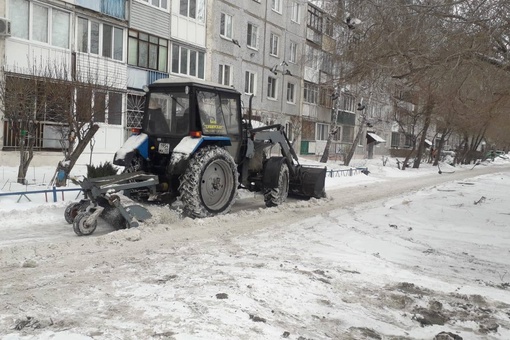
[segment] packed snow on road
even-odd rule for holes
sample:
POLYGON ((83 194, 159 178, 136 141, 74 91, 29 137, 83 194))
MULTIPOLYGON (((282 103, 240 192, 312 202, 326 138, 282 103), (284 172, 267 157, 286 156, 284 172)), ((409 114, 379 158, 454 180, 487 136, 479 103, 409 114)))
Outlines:
MULTIPOLYGON (((442 164, 440 169, 424 163, 419 169, 398 170, 393 158, 384 167, 381 160, 358 160, 356 165, 367 167, 371 173, 349 176, 329 171, 326 183, 327 198, 306 200, 290 199, 280 207, 266 208, 262 196, 242 191, 229 214, 201 219, 184 218, 179 206, 147 206, 153 217, 137 228, 116 231, 105 222, 100 222, 93 235, 78 237, 63 216, 66 205, 80 198, 75 191, 66 193, 63 201, 47 203, 45 195, 9 196, 0 198, 0 339, 5 340, 56 339, 86 340, 95 339, 368 339, 510 339, 510 162, 503 156, 493 162, 455 167, 442 164)), ((16 168, 2 167, 3 192, 43 188, 55 169, 40 167, 33 170, 33 184, 20 188, 14 182, 16 168)), ((327 170, 342 168, 331 161, 327 170)))

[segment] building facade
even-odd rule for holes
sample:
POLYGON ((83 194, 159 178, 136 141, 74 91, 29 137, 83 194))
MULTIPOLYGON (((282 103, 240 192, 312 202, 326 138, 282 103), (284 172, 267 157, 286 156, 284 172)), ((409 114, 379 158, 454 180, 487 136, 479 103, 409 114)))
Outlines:
MULTIPOLYGON (((333 60, 338 48, 338 35, 344 28, 335 26, 337 11, 323 7, 320 1, 284 0, 55 0, 7 0, 0 13, 11 25, 10 35, 0 36, 0 53, 5 61, 3 71, 8 77, 53 77, 38 71, 58 66, 69 81, 96 82, 99 86, 87 92, 75 85, 75 97, 90 101, 87 108, 100 128, 94 139, 93 152, 112 155, 129 135, 130 128, 140 126, 145 86, 160 78, 187 76, 232 86, 242 94, 243 111, 247 116, 250 101, 252 106, 252 118, 266 124, 283 124, 298 153, 305 155, 321 155, 332 126, 334 107, 332 97, 338 86, 334 81, 339 71, 333 60)), ((353 93, 342 87, 337 122, 338 128, 331 151, 331 155, 342 155, 351 144, 358 129, 381 134, 360 125, 356 106, 359 100, 353 93)), ((59 150, 62 146, 56 129, 63 124, 52 117, 51 105, 47 104, 48 112, 37 112, 36 150, 59 150)), ((0 137, 3 150, 14 150, 16 146, 9 120, 4 119, 0 137)), ((361 156, 367 153, 370 141, 364 137, 357 151, 361 156)), ((84 109, 72 100, 69 105, 77 112, 84 109)), ((389 145, 389 136, 383 136, 389 145)))

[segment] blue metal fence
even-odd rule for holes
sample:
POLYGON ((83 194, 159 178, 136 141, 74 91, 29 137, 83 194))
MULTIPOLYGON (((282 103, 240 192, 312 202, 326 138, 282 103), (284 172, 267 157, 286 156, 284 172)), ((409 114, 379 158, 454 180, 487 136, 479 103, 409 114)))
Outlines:
POLYGON ((0 197, 7 196, 19 196, 17 203, 24 197, 29 201, 31 201, 27 195, 40 194, 45 194, 46 203, 48 201, 48 194, 51 194, 53 202, 58 202, 58 197, 57 193, 61 191, 62 201, 64 201, 64 192, 81 191, 83 190, 80 188, 68 188, 58 189, 54 186, 52 189, 42 190, 24 191, 0 193, 0 197))
MULTIPOLYGON (((14 192, 8 192, 0 193, 0 197, 11 196, 19 196, 17 203, 24 197, 29 201, 31 201, 27 195, 40 194, 44 194, 45 196, 46 202, 48 202, 48 194, 51 194, 52 199, 53 203, 58 201, 58 193, 61 192, 61 200, 65 202, 64 195, 65 192, 78 192, 83 190, 80 188, 67 188, 57 189, 54 185, 51 189, 41 190, 30 190, 14 192)), ((368 174, 369 172, 367 167, 356 167, 358 168, 342 169, 333 169, 325 171, 328 177, 334 177, 351 176, 361 174, 368 174)))

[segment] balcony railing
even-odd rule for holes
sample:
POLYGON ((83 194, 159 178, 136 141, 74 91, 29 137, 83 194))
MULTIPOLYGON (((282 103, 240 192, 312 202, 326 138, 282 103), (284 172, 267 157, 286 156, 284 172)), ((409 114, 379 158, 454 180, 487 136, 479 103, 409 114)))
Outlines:
MULTIPOLYGON (((66 129, 62 125, 46 122, 35 122, 35 128, 33 134, 27 136, 24 138, 30 138, 34 139, 34 150, 40 151, 38 150, 58 151, 62 150, 62 140, 58 131, 63 128, 66 129)), ((19 149, 19 137, 15 134, 11 124, 9 121, 4 121, 3 128, 4 135, 3 136, 3 151, 9 151, 19 149)))

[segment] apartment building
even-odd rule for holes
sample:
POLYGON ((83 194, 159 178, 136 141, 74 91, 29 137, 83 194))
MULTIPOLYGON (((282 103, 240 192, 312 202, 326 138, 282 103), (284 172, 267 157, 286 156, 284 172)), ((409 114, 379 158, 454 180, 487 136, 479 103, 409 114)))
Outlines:
MULTIPOLYGON (((75 109, 78 115, 80 110, 95 112, 93 121, 102 126, 94 138, 94 146, 98 152, 113 152, 124 140, 125 117, 124 113, 127 77, 126 58, 126 39, 128 23, 126 2, 122 0, 96 1, 81 0, 44 2, 20 0, 6 0, 7 18, 11 27, 10 35, 5 38, 4 61, 5 82, 7 89, 13 83, 19 84, 24 81, 37 89, 37 95, 34 101, 34 119, 33 130, 26 132, 28 138, 33 138, 35 150, 61 150, 62 121, 57 120, 59 110, 75 109), (47 96, 48 79, 73 84, 73 93, 67 92, 47 96), (78 108, 73 98, 79 98, 85 104, 78 108), (97 85, 94 90, 89 86, 74 86, 79 83, 97 85), (62 98, 68 99, 64 105, 62 98)), ((17 122, 4 120, 2 132, 2 149, 11 150, 17 147, 12 124, 17 122)))
MULTIPOLYGON (((252 104, 252 118, 266 124, 280 123, 285 126, 290 139, 302 154, 321 154, 332 125, 335 70, 332 58, 338 47, 336 32, 342 29, 334 26, 336 12, 317 1, 290 0, 71 0, 6 0, 4 8, 0 8, 0 16, 10 23, 11 31, 9 35, 0 35, 0 53, 6 57, 4 70, 9 77, 35 76, 34 70, 58 64, 68 72, 70 80, 81 79, 85 82, 92 80, 100 84, 107 84, 102 90, 96 89, 92 91, 75 90, 76 96, 90 102, 90 108, 100 128, 94 139, 94 153, 113 154, 128 136, 130 127, 139 127, 144 103, 144 87, 159 78, 188 76, 232 86, 242 94, 243 112, 247 115, 250 99, 252 104)), ((331 154, 339 154, 352 144, 356 129, 357 119, 356 104, 359 99, 347 90, 341 92, 341 109, 336 120, 339 127, 331 154)), ((36 150, 61 150, 57 127, 63 124, 52 119, 52 105, 47 104, 48 112, 37 112, 36 150)), ((9 121, 4 120, 0 138, 3 150, 11 150, 16 147, 9 121)))
POLYGON ((302 94, 302 62, 301 57, 304 47, 306 4, 297 0, 274 0, 270 1, 256 0, 244 1, 219 0, 208 2, 207 30, 207 67, 206 78, 214 82, 233 87, 242 93, 243 111, 247 115, 251 97, 253 119, 268 125, 278 123, 284 125, 291 140, 298 137, 301 126, 300 118, 302 94))

